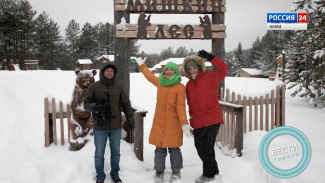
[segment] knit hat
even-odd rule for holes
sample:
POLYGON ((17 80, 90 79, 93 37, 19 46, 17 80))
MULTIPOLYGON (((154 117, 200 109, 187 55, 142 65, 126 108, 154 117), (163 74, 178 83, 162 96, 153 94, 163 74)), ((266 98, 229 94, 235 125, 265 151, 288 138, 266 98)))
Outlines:
POLYGON ((165 70, 168 68, 172 68, 175 72, 179 71, 177 69, 177 67, 176 63, 169 61, 165 66, 163 72, 165 75, 165 70))
POLYGON ((160 81, 159 79, 159 84, 163 85, 164 86, 168 86, 176 84, 181 82, 181 77, 180 73, 179 73, 177 68, 177 64, 173 62, 168 62, 165 66, 163 72, 160 73, 159 77, 160 81), (166 77, 165 72, 165 70, 168 68, 172 68, 175 72, 175 74, 174 75, 170 77, 166 77))

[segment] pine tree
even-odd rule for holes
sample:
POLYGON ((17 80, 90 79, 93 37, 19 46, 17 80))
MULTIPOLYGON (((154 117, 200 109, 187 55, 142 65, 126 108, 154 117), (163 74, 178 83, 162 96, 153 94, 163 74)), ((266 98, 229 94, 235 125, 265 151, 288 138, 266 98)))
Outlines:
POLYGON ((175 57, 178 57, 179 58, 188 56, 189 54, 188 50, 183 46, 178 48, 177 48, 175 52, 175 57))
POLYGON ((237 48, 234 52, 234 57, 236 64, 234 64, 239 66, 239 68, 245 68, 246 66, 245 62, 244 61, 243 55, 243 51, 241 42, 240 41, 237 48))
MULTIPOLYGON (((19 63, 21 67, 24 59, 28 59, 32 56, 30 52, 33 44, 32 43, 31 37, 33 34, 34 21, 34 17, 36 13, 32 8, 29 2, 25 0, 18 0, 14 1, 10 0, 0 0, 0 60, 11 60, 15 63, 19 63)), ((9 65, 9 62, 6 62, 7 66, 9 65)))
POLYGON ((83 27, 81 31, 81 34, 78 40, 77 45, 77 51, 78 59, 84 59, 86 58, 91 59, 95 59, 97 55, 98 42, 96 40, 96 36, 95 38, 96 32, 94 28, 91 24, 87 22, 83 27))
MULTIPOLYGON (((325 13, 325 0, 312 1, 310 0, 301 0, 296 2, 297 5, 296 10, 302 9, 308 12, 308 30, 304 31, 297 31, 295 34, 293 39, 298 40, 298 39, 303 40, 303 42, 298 49, 302 50, 305 54, 305 59, 297 58, 292 60, 297 66, 296 70, 292 70, 289 72, 293 72, 304 71, 299 75, 298 79, 292 80, 293 85, 299 86, 293 94, 294 95, 298 94, 302 97, 307 97, 311 98, 311 101, 314 105, 321 104, 324 108, 325 104, 325 41, 325 19, 324 21, 325 13)), ((291 46, 291 50, 293 50, 295 46, 291 46)))
POLYGON ((79 38, 80 32, 80 27, 78 23, 73 19, 69 22, 67 29, 66 27, 65 31, 65 35, 66 35, 65 39, 67 46, 68 50, 70 53, 68 54, 69 56, 67 60, 67 62, 70 64, 67 64, 69 68, 73 69, 74 68, 74 64, 77 59, 76 50, 77 48, 76 43, 79 38))
POLYGON ((58 56, 59 55, 55 54, 62 40, 60 35, 59 26, 51 19, 49 17, 47 13, 44 12, 38 16, 35 21, 36 23, 35 31, 36 33, 32 39, 34 39, 35 47, 34 53, 36 57, 40 59, 39 60, 40 65, 42 65, 44 69, 55 69, 60 66, 57 58, 58 56))

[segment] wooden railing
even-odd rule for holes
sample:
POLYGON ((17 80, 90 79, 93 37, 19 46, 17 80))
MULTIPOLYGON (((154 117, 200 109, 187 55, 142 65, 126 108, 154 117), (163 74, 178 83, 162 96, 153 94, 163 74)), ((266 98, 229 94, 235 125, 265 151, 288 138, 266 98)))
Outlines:
MULTIPOLYGON (((71 108, 70 104, 66 104, 66 109, 62 101, 56 102, 55 97, 49 102, 49 98, 44 98, 44 103, 45 135, 45 147, 49 147, 51 143, 58 146, 58 136, 60 139, 61 145, 65 145, 66 138, 69 144, 70 142, 70 138, 71 120, 70 122, 71 114, 71 108), (60 120, 60 124, 56 123, 58 118, 60 120), (58 132, 57 130, 58 125, 60 130, 58 132)), ((134 143, 134 151, 136 155, 139 160, 143 161, 143 119, 146 115, 147 111, 136 111, 135 108, 134 116, 135 124, 136 128, 134 130, 127 132, 127 136, 124 140, 130 143, 134 143)))
POLYGON ((243 141, 243 133, 249 132, 255 130, 261 130, 268 131, 277 127, 281 126, 285 126, 285 85, 275 87, 275 91, 273 90, 263 96, 256 97, 252 97, 242 96, 232 92, 231 95, 229 90, 226 90, 224 98, 223 94, 223 88, 220 92, 220 97, 221 101, 220 103, 223 112, 224 124, 221 125, 216 141, 221 143, 223 146, 227 146, 231 150, 235 148, 237 149, 237 155, 241 156, 242 145, 243 141))

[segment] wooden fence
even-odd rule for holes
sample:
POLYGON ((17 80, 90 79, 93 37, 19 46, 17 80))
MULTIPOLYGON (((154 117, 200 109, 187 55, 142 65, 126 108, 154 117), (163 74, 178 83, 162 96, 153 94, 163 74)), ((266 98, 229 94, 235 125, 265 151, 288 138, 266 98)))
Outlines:
MULTIPOLYGON (((70 142, 70 138, 71 120, 70 122, 71 114, 71 108, 70 104, 66 104, 66 106, 64 106, 62 101, 57 102, 54 97, 49 103, 49 98, 44 98, 44 108, 45 130, 45 147, 49 147, 51 143, 58 146, 58 136, 60 139, 61 145, 65 145, 66 137, 69 144, 70 142), (56 123, 58 118, 60 120, 60 124, 56 123), (58 131, 57 129, 58 125, 60 130, 58 131)), ((146 115, 147 111, 135 111, 134 116, 136 128, 133 130, 127 133, 127 138, 123 139, 130 143, 134 143, 134 151, 136 155, 139 160, 143 161, 143 119, 146 115)))
POLYGON ((276 127, 285 126, 285 85, 277 86, 275 90, 276 91, 272 90, 264 96, 254 97, 248 97, 239 95, 233 92, 230 95, 230 91, 227 89, 225 93, 225 98, 223 95, 223 88, 220 92, 220 97, 221 101, 220 103, 223 112, 224 124, 221 125, 216 141, 221 143, 223 146, 227 146, 231 150, 235 148, 237 149, 237 156, 242 156, 241 151, 243 147, 243 133, 249 132, 255 130, 261 130, 268 131, 276 127))

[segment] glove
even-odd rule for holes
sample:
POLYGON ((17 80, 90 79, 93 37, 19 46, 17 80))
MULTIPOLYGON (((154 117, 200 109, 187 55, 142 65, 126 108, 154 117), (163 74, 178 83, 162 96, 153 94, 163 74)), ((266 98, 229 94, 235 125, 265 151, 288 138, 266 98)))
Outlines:
POLYGON ((212 55, 212 54, 205 51, 206 50, 201 50, 198 52, 198 56, 203 57, 201 58, 205 58, 209 61, 212 61, 214 57, 214 55, 212 55))
POLYGON ((127 128, 126 130, 129 131, 133 130, 135 128, 135 124, 133 123, 128 123, 127 128))
POLYGON ((186 137, 188 137, 192 136, 192 132, 190 132, 194 129, 188 124, 183 124, 182 127, 183 133, 184 133, 186 137))
POLYGON ((142 59, 142 57, 140 57, 136 59, 137 64, 140 66, 145 63, 146 58, 142 59))

